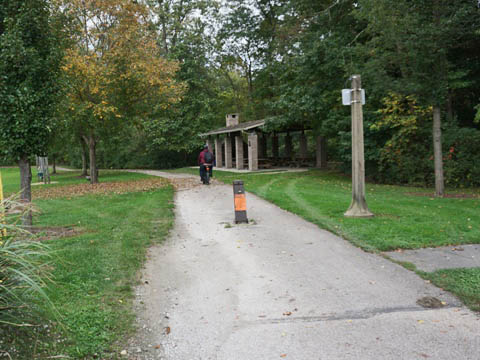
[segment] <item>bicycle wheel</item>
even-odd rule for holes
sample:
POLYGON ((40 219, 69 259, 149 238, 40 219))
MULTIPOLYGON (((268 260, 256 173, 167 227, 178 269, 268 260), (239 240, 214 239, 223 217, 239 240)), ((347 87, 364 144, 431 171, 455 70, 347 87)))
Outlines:
POLYGON ((205 184, 209 185, 210 177, 210 176, 209 172, 208 167, 205 172, 205 184))

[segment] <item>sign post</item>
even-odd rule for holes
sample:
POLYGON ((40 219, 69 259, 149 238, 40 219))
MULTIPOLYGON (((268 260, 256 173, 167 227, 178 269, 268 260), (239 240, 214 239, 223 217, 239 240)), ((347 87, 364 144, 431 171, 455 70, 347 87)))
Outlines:
MULTIPOLYGON (((364 150, 363 121, 363 117, 362 106, 365 102, 365 98, 364 91, 361 87, 361 75, 352 75, 352 85, 350 101, 352 121, 352 200, 350 206, 344 215, 347 217, 372 217, 375 215, 369 211, 365 198, 365 173, 364 150)), ((345 99, 348 95, 344 89, 342 95, 345 104, 345 99)))

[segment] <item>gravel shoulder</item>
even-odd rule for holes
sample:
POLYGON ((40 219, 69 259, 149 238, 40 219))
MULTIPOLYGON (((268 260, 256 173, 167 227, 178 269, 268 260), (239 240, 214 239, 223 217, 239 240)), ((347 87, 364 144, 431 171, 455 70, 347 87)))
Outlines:
MULTIPOLYGON (((176 193, 175 201, 176 223, 166 243, 150 249, 147 263, 142 276, 142 285, 137 288, 138 334, 128 347, 129 359, 285 359, 421 359, 430 357, 437 359, 477 359, 480 346, 480 321, 478 316, 462 306, 456 298, 420 278, 412 272, 375 254, 366 253, 347 242, 251 194, 247 194, 247 205, 250 224, 234 225, 233 188, 225 185, 195 186, 176 193), (427 295, 442 301, 443 307, 435 309, 424 308, 416 302, 427 295)), ((187 176, 193 184, 199 181, 197 177, 187 176)))

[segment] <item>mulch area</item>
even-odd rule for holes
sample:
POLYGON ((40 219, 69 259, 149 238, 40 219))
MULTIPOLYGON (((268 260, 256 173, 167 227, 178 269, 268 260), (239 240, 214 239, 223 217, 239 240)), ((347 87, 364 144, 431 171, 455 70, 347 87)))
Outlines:
POLYGON ((62 238, 76 236, 86 231, 81 228, 77 228, 73 226, 67 226, 65 227, 33 227, 28 230, 31 234, 35 235, 34 240, 39 241, 44 241, 53 239, 58 238, 62 238))
POLYGON ((148 191, 164 187, 170 184, 168 180, 160 178, 150 178, 131 181, 90 184, 79 184, 32 189, 32 198, 37 199, 68 198, 94 194, 97 195, 105 195, 122 194, 132 192, 148 191))

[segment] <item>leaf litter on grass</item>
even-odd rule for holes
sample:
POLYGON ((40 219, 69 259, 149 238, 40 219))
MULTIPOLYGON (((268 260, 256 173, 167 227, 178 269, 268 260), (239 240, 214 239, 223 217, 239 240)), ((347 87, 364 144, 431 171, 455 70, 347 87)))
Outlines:
POLYGON ((169 184, 168 180, 161 178, 150 178, 146 179, 143 179, 131 181, 113 182, 93 184, 79 184, 33 189, 33 199, 42 199, 65 198, 75 197, 87 195, 104 195, 121 194, 133 192, 149 191, 165 187, 169 184))

